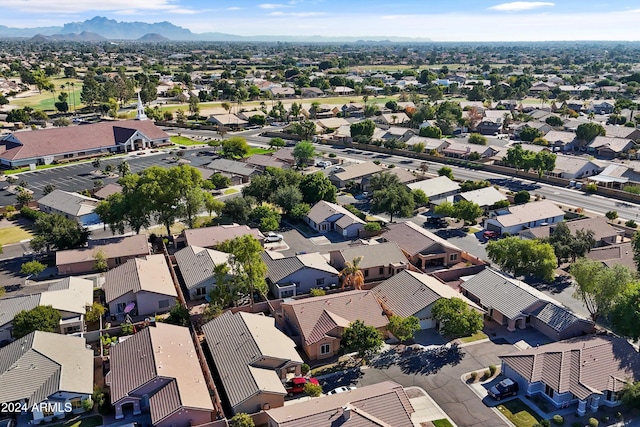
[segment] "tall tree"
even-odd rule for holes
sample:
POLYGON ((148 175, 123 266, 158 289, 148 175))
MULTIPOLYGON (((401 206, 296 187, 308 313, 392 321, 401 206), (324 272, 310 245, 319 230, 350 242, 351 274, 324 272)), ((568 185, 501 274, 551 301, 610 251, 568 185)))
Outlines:
POLYGON ((13 320, 13 326, 12 333, 14 338, 20 338, 34 331, 52 332, 59 332, 61 316, 59 312, 50 305, 38 306, 28 311, 24 310, 21 311, 16 314, 13 320))
POLYGON ((615 332, 621 335, 629 338, 636 342, 640 339, 640 283, 636 281, 630 285, 628 289, 623 292, 618 298, 609 315, 612 327, 615 332))
POLYGON ((295 160, 297 168, 303 168, 307 166, 313 159, 315 155, 315 148, 310 141, 303 140, 297 143, 295 147, 292 154, 295 160))
POLYGON ((241 158, 247 155, 249 151, 249 147, 247 143, 246 139, 238 136, 234 136, 223 141, 221 145, 222 147, 222 156, 234 159, 241 158))
POLYGON ((619 296, 624 294, 629 288, 633 278, 633 275, 629 269, 622 265, 616 265, 611 268, 605 266, 599 261, 592 260, 585 258, 580 258, 571 266, 570 271, 575 280, 575 288, 574 297, 582 300, 593 321, 597 321, 600 317, 607 316, 611 310, 619 296))
POLYGON ((416 331, 420 330, 420 322, 418 318, 414 316, 403 317, 396 315, 392 315, 389 319, 388 329, 400 342, 404 342, 410 339, 413 339, 416 331))
POLYGON ((412 216, 415 208, 415 202, 413 197, 409 191, 403 186, 396 186, 394 187, 389 187, 373 192, 372 209, 379 212, 384 212, 390 215, 390 221, 393 222, 393 216, 409 217, 412 216))
POLYGON ((271 198, 272 202, 281 207, 284 213, 287 214, 291 211, 292 208, 302 202, 303 198, 302 194, 296 186, 292 185, 288 185, 277 189, 271 198))
POLYGON ((253 293, 256 292, 260 295, 265 297, 268 289, 265 279, 267 271, 267 267, 260 255, 264 250, 260 242, 251 235, 244 235, 224 242, 218 246, 218 250, 231 254, 229 261, 230 269, 233 273, 233 279, 237 285, 237 289, 248 295, 252 304, 254 300, 253 293))
POLYGON ((441 298, 436 301, 432 309, 432 316, 440 325, 441 332, 445 335, 457 337, 473 335, 482 329, 483 324, 482 315, 478 312, 470 308, 462 299, 453 297, 454 298, 441 298))
POLYGON ((383 338, 381 333, 375 327, 366 325, 362 320, 356 320, 349 325, 343 332, 341 340, 341 345, 348 352, 356 351, 361 358, 367 357, 378 352, 382 348, 383 342, 383 338))
POLYGON ((350 261, 346 261, 345 265, 338 275, 342 283, 342 288, 353 286, 354 289, 361 289, 364 284, 364 276, 361 269, 359 265, 363 258, 363 256, 359 256, 350 261))
POLYGON ((316 173, 304 175, 299 185, 300 190, 303 196, 303 201, 309 205, 313 205, 319 201, 324 200, 333 203, 336 201, 337 188, 332 184, 328 177, 321 172, 316 172, 316 173))
POLYGON ((546 280, 553 280, 557 264, 555 254, 552 246, 548 243, 532 240, 523 240, 518 237, 508 237, 500 240, 489 242, 486 248, 487 254, 492 261, 499 265, 501 269, 515 276, 531 275, 546 280))
POLYGON ((387 171, 381 171, 383 172, 376 173, 371 176, 369 180, 369 187, 370 191, 374 192, 380 190, 391 187, 395 188, 401 185, 398 175, 392 173, 387 171))
POLYGON ((87 241, 89 234, 88 230, 75 221, 59 214, 40 214, 34 224, 34 237, 31 241, 30 245, 36 251, 41 251, 46 249, 47 251, 56 250, 62 250, 82 247, 87 241))

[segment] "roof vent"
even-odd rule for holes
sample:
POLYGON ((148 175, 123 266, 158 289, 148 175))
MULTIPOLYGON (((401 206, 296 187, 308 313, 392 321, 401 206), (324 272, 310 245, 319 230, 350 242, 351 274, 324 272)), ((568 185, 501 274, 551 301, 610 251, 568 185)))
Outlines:
POLYGON ((343 410, 342 416, 345 421, 349 420, 351 415, 351 408, 348 406, 346 406, 342 408, 343 410))

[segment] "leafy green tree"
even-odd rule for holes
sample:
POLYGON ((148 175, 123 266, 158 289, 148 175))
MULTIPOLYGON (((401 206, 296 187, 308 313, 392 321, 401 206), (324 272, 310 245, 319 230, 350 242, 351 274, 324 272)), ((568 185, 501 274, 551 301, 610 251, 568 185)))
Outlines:
POLYGON ((255 427, 254 421, 253 420, 248 414, 244 413, 236 413, 231 419, 229 423, 231 427, 255 427))
POLYGON ((472 144, 481 145, 487 145, 488 142, 486 137, 480 134, 476 133, 472 133, 469 137, 468 142, 472 144))
POLYGON ((532 142, 535 139, 543 136, 542 132, 539 130, 535 128, 524 125, 526 126, 520 131, 519 136, 522 141, 532 142))
POLYGON ((244 235, 224 242, 218 246, 218 250, 228 253, 232 255, 229 259, 230 270, 233 271, 233 281, 237 290, 249 296, 253 305, 253 293, 256 292, 260 295, 266 295, 268 288, 265 279, 267 271, 267 267, 260 255, 264 250, 260 242, 251 235, 244 235))
POLYGON ((618 214, 617 211, 613 210, 610 210, 605 213, 606 218, 610 220, 614 220, 618 218, 618 214))
POLYGON ((98 302, 93 302, 93 303, 86 313, 85 318, 87 322, 97 322, 101 316, 103 316, 106 311, 106 309, 103 305, 98 302))
POLYGON ((600 261, 592 260, 585 258, 579 258, 571 267, 569 271, 576 281, 574 282, 575 288, 574 297, 582 301, 594 322, 600 318, 609 314, 619 296, 624 294, 629 288, 633 278, 632 272, 626 267, 622 265, 616 265, 610 268, 603 265, 600 261))
POLYGON ((621 391, 621 400, 626 406, 637 409, 640 409, 640 380, 635 382, 629 382, 624 385, 621 391))
POLYGON ((264 232, 273 231, 277 230, 280 226, 280 222, 281 218, 280 214, 268 205, 260 205, 253 209, 250 216, 252 220, 258 222, 260 225, 260 230, 264 232))
POLYGON ((591 142, 595 137, 600 136, 606 136, 606 132, 605 128, 601 125, 597 123, 591 122, 580 124, 576 129, 576 135, 577 139, 587 142, 591 142))
POLYGON ((482 329, 483 325, 482 315, 468 306, 462 299, 453 297, 454 298, 441 298, 436 301, 432 309, 432 316, 440 325, 440 330, 444 335, 457 337, 473 335, 482 329))
POLYGON ((303 140, 297 143, 293 150, 292 154, 295 160, 297 168, 304 168, 312 161, 315 154, 315 148, 310 141, 303 140))
POLYGON ((398 188, 401 184, 398 175, 392 173, 387 171, 383 171, 378 173, 373 174, 369 179, 369 187, 370 191, 374 192, 380 190, 388 188, 398 188))
POLYGON ((123 177, 131 173, 131 169, 129 164, 128 162, 123 160, 118 165, 117 169, 120 176, 123 177))
POLYGON ((223 140, 221 144, 222 150, 222 156, 229 158, 236 159, 245 157, 249 151, 249 146, 244 138, 236 136, 223 140))
POLYGON ((375 130, 375 123, 368 119, 362 121, 354 123, 350 125, 350 131, 352 139, 358 141, 371 140, 375 130))
POLYGON ((16 314, 13 320, 13 328, 12 333, 14 338, 20 338, 34 331, 52 332, 59 332, 61 316, 59 312, 50 305, 45 306, 38 306, 28 311, 23 310, 16 314))
POLYGON ((105 253, 101 248, 94 253, 93 257, 95 262, 94 265, 94 269, 99 271, 103 271, 107 270, 108 267, 107 258, 105 253))
POLYGON ((276 138, 272 138, 269 143, 269 147, 271 148, 278 147, 284 147, 286 144, 285 140, 281 138, 277 137, 276 138))
POLYGON ((309 396, 312 397, 319 397, 322 393, 322 386, 318 384, 307 382, 304 386, 304 393, 309 396))
POLYGON ((451 168, 446 166, 442 166, 438 171, 438 175, 441 176, 445 176, 452 180, 454 180, 454 178, 453 173, 451 168))
POLYGON ((395 187, 388 187, 380 190, 374 191, 371 206, 374 211, 384 212, 390 215, 390 221, 393 222, 393 216, 408 217, 412 216, 415 208, 415 203, 412 194, 403 186, 397 186, 395 187))
POLYGON ((419 189, 415 189, 411 191, 411 193, 416 207, 423 207, 427 205, 428 205, 429 201, 428 197, 423 190, 419 189))
POLYGON ((515 276, 533 275, 544 280, 553 280, 557 264, 555 254, 552 247, 549 243, 532 240, 523 240, 518 237, 507 237, 500 240, 488 242, 486 249, 488 257, 499 266, 502 270, 515 276))
POLYGON ((617 300, 610 312, 609 317, 612 327, 615 332, 636 342, 640 339, 640 283, 636 281, 629 286, 617 300))
POLYGON ((297 186, 292 185, 288 185, 277 189, 271 198, 272 202, 281 207, 285 214, 289 213, 293 207, 299 204, 303 201, 303 196, 301 192, 297 186))
POLYGON ((458 219, 462 220, 466 223, 475 223, 478 218, 483 215, 484 211, 479 205, 473 202, 465 200, 461 200, 453 204, 454 214, 453 216, 458 219))
POLYGON ((246 223, 253 208, 257 201, 252 197, 248 196, 246 197, 238 197, 227 200, 222 209, 222 215, 231 218, 233 222, 246 223))
POLYGON ((530 194, 528 191, 524 190, 519 190, 514 196, 514 203, 517 204, 523 204, 529 202, 530 198, 530 194))
POLYGON ((189 326, 190 318, 190 314, 188 308, 179 304, 175 304, 171 309, 168 316, 164 322, 185 327, 189 326))
POLYGON ((633 259, 636 266, 637 272, 640 272, 640 231, 636 231, 632 239, 633 255, 633 259))
POLYGON ((311 208, 310 204, 304 203, 300 203, 296 205, 295 205, 289 213, 289 216, 295 219, 301 220, 303 218, 308 214, 311 208))
POLYGON ((546 151, 540 151, 534 155, 532 166, 538 174, 538 177, 541 178, 544 173, 553 171, 555 168, 556 158, 557 158, 556 154, 546 151))
POLYGON ((23 205, 27 205, 32 199, 33 201, 33 194, 26 190, 22 189, 18 192, 18 193, 16 197, 18 204, 23 205))
POLYGON ((36 251, 40 251, 45 250, 49 251, 54 250, 62 250, 76 248, 83 246, 87 241, 89 234, 88 230, 75 221, 59 214, 40 214, 34 224, 34 237, 31 241, 31 247, 36 251))
POLYGON ((313 205, 319 201, 324 200, 332 203, 336 202, 337 189, 331 182, 328 177, 321 172, 316 172, 316 173, 304 175, 299 185, 299 188, 302 194, 304 203, 311 205, 313 205))
POLYGON ((415 333, 420 329, 420 323, 418 318, 414 316, 403 317, 395 315, 393 315, 389 318, 388 329, 400 342, 405 342, 408 340, 413 338, 415 333))
POLYGON ((311 297, 315 297, 322 296, 326 295, 326 291, 324 289, 318 288, 311 288, 309 294, 311 297))
POLYGON ((204 206, 210 217, 214 211, 217 215, 221 214, 225 204, 221 201, 217 200, 211 193, 205 192, 203 196, 203 200, 204 206))
POLYGON ((209 179, 209 180, 213 185, 216 189, 220 189, 227 188, 231 186, 231 180, 229 177, 225 176, 220 173, 214 173, 209 179))
POLYGON ((381 332, 377 329, 375 327, 366 325, 362 320, 357 320, 349 324, 351 325, 345 328, 341 339, 341 346, 348 352, 358 352, 359 357, 364 358, 376 353, 382 348, 383 342, 383 338, 381 332))
POLYGON ((25 275, 36 276, 41 273, 46 269, 46 265, 34 260, 35 261, 30 261, 26 262, 21 265, 21 273, 25 275))
POLYGON ((547 124, 553 127, 558 127, 562 126, 564 122, 563 121, 560 117, 553 115, 548 117, 547 117, 545 121, 547 124))
POLYGON ((200 187, 192 187, 185 192, 183 200, 184 207, 184 211, 187 217, 187 223, 189 228, 193 228, 195 219, 197 215, 200 211, 204 205, 205 197, 205 191, 200 187))
POLYGON ((424 137, 437 139, 441 139, 442 137, 442 133, 441 129, 435 126, 425 126, 420 128, 419 132, 419 136, 424 137))

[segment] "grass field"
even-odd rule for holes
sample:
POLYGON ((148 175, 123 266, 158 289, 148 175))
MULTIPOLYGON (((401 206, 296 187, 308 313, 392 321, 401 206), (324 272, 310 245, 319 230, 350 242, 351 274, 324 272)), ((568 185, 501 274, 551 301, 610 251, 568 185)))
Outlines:
POLYGON ((6 228, 0 228, 0 245, 6 245, 18 243, 23 240, 29 239, 33 236, 31 232, 23 227, 17 226, 11 226, 6 228))
POLYGON ((46 427, 95 427, 103 425, 103 420, 102 416, 96 415, 93 416, 77 419, 74 418, 64 423, 53 424, 46 427))
POLYGON ((68 102, 69 106, 69 112, 74 112, 74 100, 75 102, 75 109, 79 109, 84 106, 81 100, 82 84, 81 80, 62 78, 51 79, 51 81, 55 86, 55 94, 47 91, 30 96, 10 99, 10 104, 21 107, 29 106, 35 109, 47 111, 55 111, 55 103, 60 92, 64 91, 69 94, 68 102), (69 86, 69 82, 74 82, 74 87, 69 86), (60 88, 64 85, 64 89, 60 88))
POLYGON ((517 427, 531 427, 543 420, 520 399, 515 399, 496 406, 498 410, 512 422, 517 427))
POLYGON ((481 331, 477 333, 470 336, 460 338, 461 343, 467 343, 476 341, 484 339, 486 339, 489 337, 483 332, 481 331))
POLYGON ((435 427, 453 427, 453 425, 446 419, 441 419, 437 420, 433 420, 432 423, 434 426, 435 427))
POLYGON ((246 157, 248 157, 257 154, 269 154, 274 152, 276 150, 272 150, 258 147, 250 147, 246 157))
POLYGON ((182 145, 186 146, 197 145, 201 145, 205 142, 201 141, 196 141, 184 136, 171 136, 170 139, 174 144, 182 145))
POLYGON ((239 191, 238 189, 230 188, 223 191, 224 196, 225 195, 228 195, 238 193, 239 191))

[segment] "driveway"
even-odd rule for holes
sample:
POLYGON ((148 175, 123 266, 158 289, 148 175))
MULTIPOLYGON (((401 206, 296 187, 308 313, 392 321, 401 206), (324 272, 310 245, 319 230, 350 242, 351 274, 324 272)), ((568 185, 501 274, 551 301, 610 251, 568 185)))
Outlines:
POLYGON ((449 349, 437 351, 427 350, 422 354, 414 351, 406 353, 401 357, 407 360, 398 364, 385 365, 381 363, 376 367, 370 367, 362 370, 362 376, 358 377, 354 375, 354 384, 361 387, 389 380, 394 381, 405 387, 417 386, 423 388, 433 399, 459 426, 486 427, 506 426, 505 422, 479 399, 477 395, 461 381, 461 376, 470 371, 483 369, 492 364, 500 364, 498 355, 514 351, 514 347, 508 344, 498 345, 490 341, 461 348, 453 347, 449 349))

